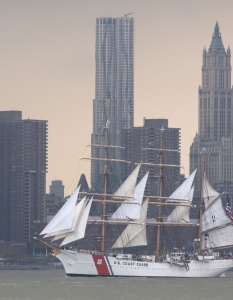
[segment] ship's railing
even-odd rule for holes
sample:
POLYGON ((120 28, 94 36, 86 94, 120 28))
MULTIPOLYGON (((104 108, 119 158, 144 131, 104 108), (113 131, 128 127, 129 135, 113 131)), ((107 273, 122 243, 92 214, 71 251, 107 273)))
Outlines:
MULTIPOLYGON (((94 250, 73 249, 65 249, 67 250, 71 253, 83 253, 88 254, 101 255, 111 257, 113 257, 118 260, 142 261, 149 262, 154 262, 155 260, 155 256, 153 255, 145 255, 125 254, 118 254, 113 252, 105 251, 107 252, 102 252, 94 250)), ((161 257, 161 261, 167 261, 171 262, 173 261, 177 261, 181 262, 189 260, 198 260, 197 257, 188 256, 188 257, 182 253, 178 253, 179 257, 179 254, 183 254, 183 255, 178 258, 178 257, 174 257, 174 253, 172 253, 173 255, 165 257, 161 257)), ((228 255, 224 255, 222 256, 216 256, 215 255, 214 260, 223 260, 232 259, 232 257, 228 255)))
POLYGON ((103 252, 102 252, 94 250, 73 249, 65 249, 67 250, 71 253, 81 253, 88 254, 101 255, 111 257, 117 258, 115 259, 120 260, 125 260, 142 261, 151 262, 155 260, 155 256, 153 255, 144 255, 126 254, 119 254, 112 252, 107 252, 109 251, 103 252))

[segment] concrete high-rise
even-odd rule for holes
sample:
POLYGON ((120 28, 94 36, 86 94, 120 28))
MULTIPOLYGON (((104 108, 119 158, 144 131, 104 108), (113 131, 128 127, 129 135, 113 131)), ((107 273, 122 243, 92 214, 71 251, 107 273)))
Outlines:
MULTIPOLYGON (((96 38, 95 59, 96 63, 95 84, 95 98, 93 101, 93 131, 91 139, 92 144, 105 145, 105 125, 107 120, 110 120, 109 139, 109 145, 120 145, 120 133, 121 129, 128 129, 133 127, 134 121, 134 18, 126 16, 118 18, 96 18, 96 38)), ((92 161, 91 170, 91 187, 96 189, 96 185, 101 173, 103 173, 103 164, 100 162, 92 161)), ((92 147, 91 157, 103 157, 103 149, 96 147, 92 147)), ((109 155, 120 157, 120 154, 112 150, 109 155)))
POLYGON ((206 173, 211 184, 223 182, 231 182, 233 179, 233 105, 232 100, 233 90, 231 86, 231 52, 229 47, 225 50, 219 29, 218 23, 216 23, 210 46, 208 50, 204 48, 203 52, 202 71, 202 86, 199 87, 198 112, 198 131, 190 148, 190 173, 197 167, 196 187, 200 189, 201 165, 201 158, 200 153, 204 147, 210 155, 206 164, 206 173))
POLYGON ((50 189, 50 194, 53 194, 60 198, 60 201, 64 201, 64 186, 61 180, 54 180, 51 182, 50 189))
POLYGON ((44 222, 44 214, 43 199, 45 194, 47 165, 47 121, 41 120, 29 120, 31 119, 22 120, 22 112, 18 111, 2 111, 0 114, 0 202, 0 240, 9 241, 21 241, 26 243, 30 241, 30 234, 31 224, 35 222, 44 222))
MULTIPOLYGON (((168 126, 168 119, 148 119, 144 118, 144 123, 142 127, 134 127, 130 129, 126 129, 122 130, 121 139, 121 145, 125 148, 123 152, 124 154, 123 158, 132 163, 123 165, 121 177, 122 181, 126 179, 135 167, 135 164, 139 162, 153 164, 160 164, 160 151, 155 151, 151 149, 160 149, 161 145, 161 137, 162 139, 162 145, 163 149, 167 149, 174 150, 171 152, 163 152, 163 164, 174 165, 180 166, 180 128, 172 128, 168 126)), ((145 195, 150 195, 159 196, 159 188, 160 180, 159 175, 160 170, 158 166, 150 166, 142 165, 139 172, 139 178, 140 180, 149 169, 149 177, 145 191, 145 195)), ((163 196, 170 196, 180 184, 180 168, 170 167, 163 167, 163 196)), ((155 217, 155 205, 149 206, 148 217, 155 217)))

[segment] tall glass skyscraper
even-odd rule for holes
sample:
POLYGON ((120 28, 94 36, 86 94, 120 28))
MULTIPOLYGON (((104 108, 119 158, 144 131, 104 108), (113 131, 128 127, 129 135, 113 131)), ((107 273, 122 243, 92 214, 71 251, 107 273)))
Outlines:
MULTIPOLYGON (((109 145, 120 145, 120 133, 121 129, 128 129, 133 127, 134 121, 134 18, 126 16, 119 18, 96 18, 96 38, 95 59, 96 63, 95 84, 95 98, 93 101, 93 131, 91 139, 93 144, 105 145, 105 128, 107 120, 110 121, 109 138, 109 145)), ((96 188, 97 183, 103 170, 103 163, 92 160, 91 175, 91 184, 92 188, 96 188)), ((92 147, 92 157, 103 157, 103 149, 96 147, 92 147)), ((120 153, 117 151, 112 151, 112 155, 119 157, 120 153)))

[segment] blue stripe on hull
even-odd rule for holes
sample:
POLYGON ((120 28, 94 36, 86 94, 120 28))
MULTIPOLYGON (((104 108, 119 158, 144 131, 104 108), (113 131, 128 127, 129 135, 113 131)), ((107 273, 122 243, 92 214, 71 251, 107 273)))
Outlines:
POLYGON ((109 260, 107 256, 105 256, 107 263, 111 273, 111 276, 114 276, 114 274, 111 266, 109 260))

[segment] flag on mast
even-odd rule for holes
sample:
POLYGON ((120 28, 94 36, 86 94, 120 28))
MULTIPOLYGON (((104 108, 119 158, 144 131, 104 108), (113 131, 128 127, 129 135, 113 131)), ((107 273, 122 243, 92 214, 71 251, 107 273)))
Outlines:
POLYGON ((226 211, 227 214, 233 223, 233 217, 231 207, 229 203, 230 202, 227 202, 226 211))
POLYGON ((106 124, 106 128, 109 128, 110 126, 110 120, 107 120, 106 124))

